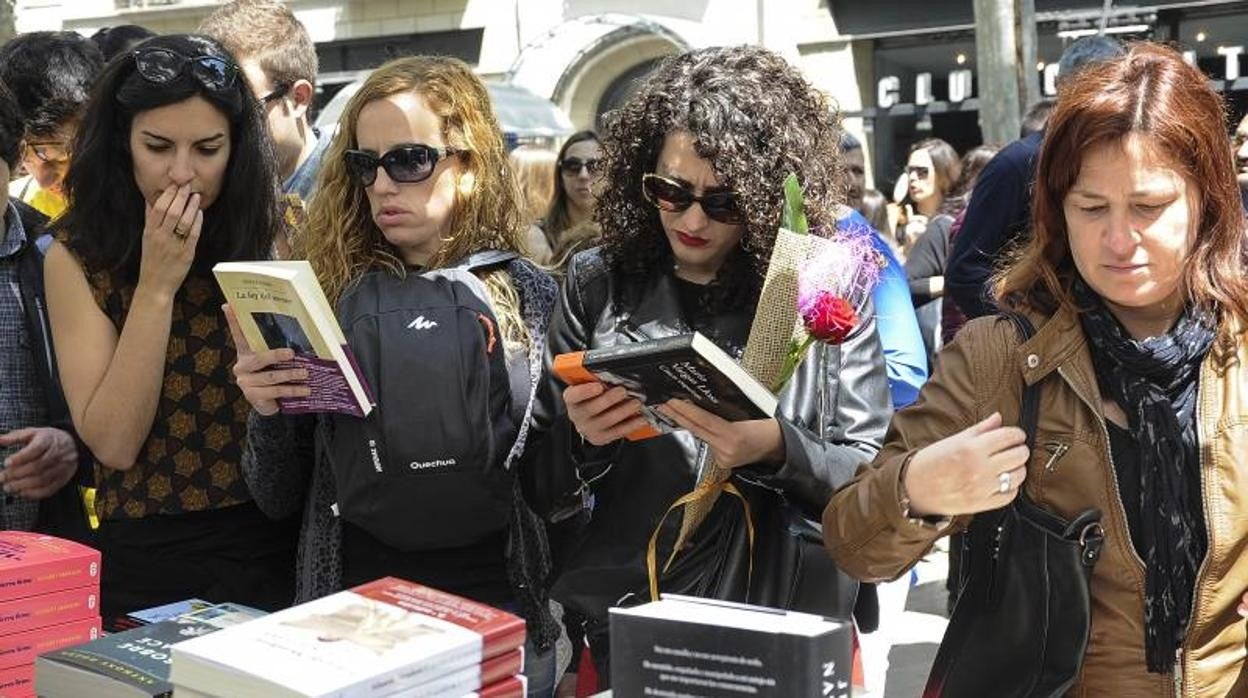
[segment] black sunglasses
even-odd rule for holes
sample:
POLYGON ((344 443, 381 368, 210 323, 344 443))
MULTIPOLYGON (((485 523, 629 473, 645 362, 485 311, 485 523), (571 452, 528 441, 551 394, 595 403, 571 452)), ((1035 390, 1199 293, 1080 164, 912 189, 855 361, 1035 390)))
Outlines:
POLYGON ((921 180, 924 180, 928 178, 930 174, 930 168, 923 166, 908 166, 906 170, 907 175, 914 177, 921 180))
POLYGON ((563 174, 570 176, 578 175, 583 169, 587 169, 591 175, 597 174, 601 166, 601 160, 596 158, 587 159, 583 159, 575 157, 569 157, 559 161, 559 167, 563 174))
POLYGON ((734 194, 729 191, 715 191, 697 196, 690 185, 653 173, 643 175, 642 186, 644 196, 659 209, 668 212, 683 212, 695 203, 700 204, 706 216, 711 219, 724 224, 739 224, 744 220, 737 207, 734 194))
POLYGON ((260 104, 267 105, 286 96, 293 85, 292 84, 283 82, 278 84, 272 91, 259 98, 260 104))
POLYGON ((203 55, 188 57, 170 49, 154 47, 136 49, 133 53, 137 71, 143 78, 152 83, 159 84, 167 83, 177 78, 189 69, 192 76, 204 87, 216 91, 232 87, 238 75, 238 67, 227 59, 213 56, 203 55))
POLYGON ((376 179, 378 166, 384 168, 389 178, 397 183, 416 183, 426 180, 431 176, 438 161, 466 151, 462 149, 453 147, 439 148, 423 144, 409 144, 396 147, 379 156, 369 151, 355 150, 347 150, 345 154, 345 162, 350 175, 363 187, 372 186, 376 179))

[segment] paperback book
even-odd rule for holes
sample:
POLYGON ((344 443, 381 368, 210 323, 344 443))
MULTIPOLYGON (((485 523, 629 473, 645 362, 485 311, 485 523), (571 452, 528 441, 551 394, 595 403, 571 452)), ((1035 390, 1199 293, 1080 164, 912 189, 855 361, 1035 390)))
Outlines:
POLYGON ((99 586, 93 584, 88 586, 62 590, 0 602, 0 636, 99 616, 99 586))
POLYGON ((673 399, 686 400, 729 421, 764 419, 774 416, 778 403, 776 396, 755 379, 730 356, 704 335, 693 333, 557 355, 552 364, 553 372, 569 385, 596 382, 623 387, 646 407, 645 415, 651 426, 628 435, 629 440, 641 440, 667 432, 676 427, 653 408, 673 399))
MULTIPOLYGON (((488 683, 483 668, 490 660, 517 651, 525 642, 525 622, 516 616, 473 601, 393 578, 385 578, 274 613, 260 619, 174 646, 171 680, 176 686, 211 695, 236 697, 387 696, 401 691, 405 695, 464 695, 488 683)), ((501 663, 500 671, 511 671, 521 660, 516 656, 501 663)))
POLYGON ((76 698, 83 695, 104 698, 167 698, 174 689, 170 681, 171 649, 174 644, 262 616, 263 612, 232 604, 220 604, 103 637, 92 642, 43 654, 35 661, 35 680, 39 694, 47 698, 76 698))
POLYGON ((6 635, 0 637, 0 669, 32 664, 40 654, 92 641, 100 637, 101 628, 100 618, 96 617, 63 623, 6 635))
POLYGON ((91 586, 99 587, 100 552, 78 543, 42 534, 19 531, 0 531, 0 601, 5 601, 66 590, 91 586))
POLYGON ((615 696, 746 695, 780 698, 796 696, 819 696, 829 698, 849 698, 851 689, 851 626, 815 615, 695 598, 664 595, 660 600, 635 607, 610 609, 611 680, 615 696))
POLYGON ((308 371, 309 396, 279 399, 281 410, 288 413, 339 412, 363 418, 373 409, 374 398, 360 371, 335 315, 309 263, 305 261, 270 261, 266 262, 222 262, 213 267, 214 274, 237 319, 240 329, 252 350, 258 352, 288 347, 296 353, 293 360, 279 364, 279 368, 302 368, 308 371))

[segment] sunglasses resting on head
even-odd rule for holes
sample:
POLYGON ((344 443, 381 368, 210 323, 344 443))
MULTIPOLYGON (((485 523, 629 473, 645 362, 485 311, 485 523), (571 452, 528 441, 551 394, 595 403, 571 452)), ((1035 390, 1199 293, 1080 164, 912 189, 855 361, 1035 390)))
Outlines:
POLYGON ((239 71, 235 64, 224 58, 208 55, 186 56, 171 49, 160 47, 137 48, 133 53, 137 72, 146 80, 155 84, 163 84, 173 81, 188 71, 205 88, 216 91, 228 89, 233 86, 239 71))

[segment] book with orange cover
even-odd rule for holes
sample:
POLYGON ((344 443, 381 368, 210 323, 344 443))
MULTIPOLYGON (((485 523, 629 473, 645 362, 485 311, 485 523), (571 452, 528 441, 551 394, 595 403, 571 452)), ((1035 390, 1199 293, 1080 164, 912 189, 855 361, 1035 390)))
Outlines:
POLYGON ((20 531, 0 531, 0 601, 8 600, 99 584, 99 576, 101 556, 99 552, 82 544, 46 535, 20 531))
POLYGON ((96 640, 100 637, 101 627, 100 617, 95 617, 0 636, 0 669, 32 664, 40 654, 96 640))
POLYGON ((0 670, 0 698, 36 698, 34 675, 34 665, 27 664, 0 670))
POLYGON ((733 358, 702 334, 695 333, 659 338, 557 355, 552 364, 552 372, 567 384, 572 385, 598 381, 609 386, 620 386, 642 403, 644 416, 650 425, 629 434, 626 438, 636 441, 652 437, 678 428, 654 409, 671 399, 686 400, 729 421, 763 419, 774 416, 778 403, 776 396, 741 367, 733 358))
POLYGON ((0 636, 93 617, 99 615, 99 588, 97 584, 31 596, 0 602, 0 636))

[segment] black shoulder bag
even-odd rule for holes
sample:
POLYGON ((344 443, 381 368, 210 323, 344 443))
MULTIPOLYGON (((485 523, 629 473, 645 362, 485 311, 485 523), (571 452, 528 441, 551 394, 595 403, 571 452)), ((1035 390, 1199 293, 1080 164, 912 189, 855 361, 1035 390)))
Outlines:
MULTIPOLYGON (((1090 580, 1104 541, 1100 509, 1089 508, 1069 522, 1038 506, 1022 491, 1007 507, 975 515, 968 526, 963 545, 963 574, 960 594, 924 690, 923 698, 1009 698, 1063 696, 1077 679, 1089 638, 1091 609, 1090 580)), ((1029 449, 1033 447, 1037 428, 1040 383, 1024 388, 1020 416, 1029 449)), ((1008 314, 1025 343, 1035 330, 1023 315, 1008 314)))

